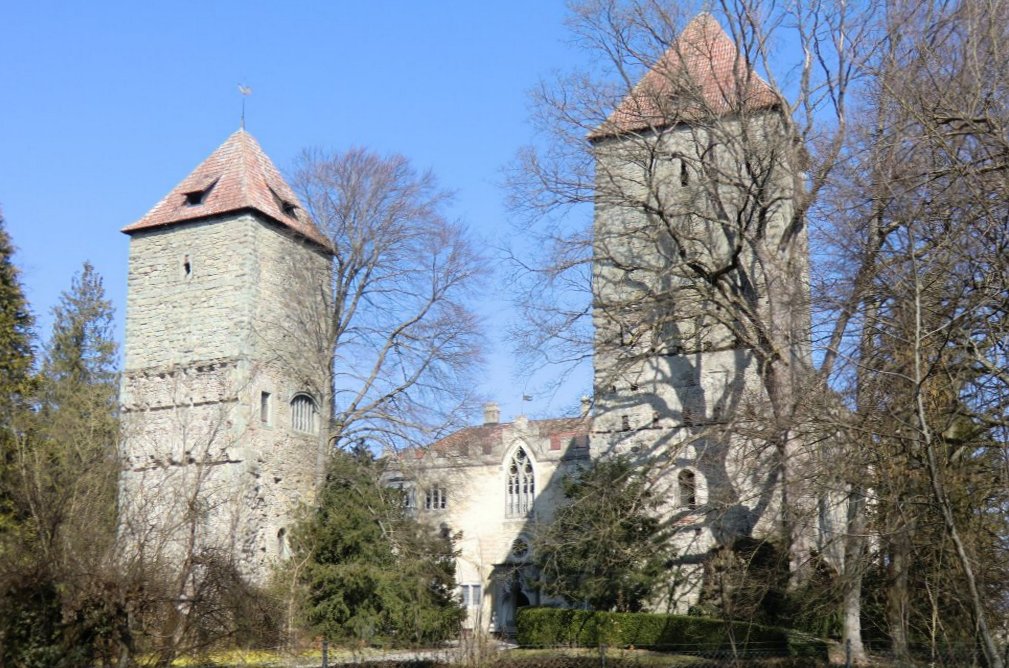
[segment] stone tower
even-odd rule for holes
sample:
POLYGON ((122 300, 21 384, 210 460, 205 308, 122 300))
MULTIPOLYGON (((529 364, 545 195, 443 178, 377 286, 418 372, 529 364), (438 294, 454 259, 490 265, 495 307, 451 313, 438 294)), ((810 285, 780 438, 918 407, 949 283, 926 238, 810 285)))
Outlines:
MULTIPOLYGON (((593 285, 595 415, 592 456, 631 452, 655 461, 655 483, 663 494, 684 555, 700 555, 714 545, 731 543, 736 536, 772 531, 780 522, 780 477, 753 417, 766 408, 767 359, 749 344, 765 335, 774 337, 786 360, 802 364, 808 354, 808 291, 805 232, 792 232, 797 173, 789 161, 796 144, 788 138, 780 98, 747 64, 737 48, 711 15, 698 15, 602 125, 590 135, 596 158, 593 285)), ((699 582, 698 569, 683 578, 699 582)), ((677 607, 691 603, 689 591, 677 607)))
POLYGON ((271 561, 285 557, 287 532, 295 508, 312 501, 325 409, 326 360, 317 342, 327 291, 330 245, 301 207, 296 196, 251 135, 239 129, 140 220, 122 230, 130 236, 125 361, 122 384, 123 456, 120 502, 121 532, 150 558, 175 563, 189 557, 221 559, 253 580, 262 580, 271 561))

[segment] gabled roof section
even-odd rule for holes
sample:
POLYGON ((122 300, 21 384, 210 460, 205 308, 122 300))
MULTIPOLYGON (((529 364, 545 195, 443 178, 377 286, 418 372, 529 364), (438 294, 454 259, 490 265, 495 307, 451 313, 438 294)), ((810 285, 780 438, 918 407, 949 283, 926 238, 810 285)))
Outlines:
MULTIPOLYGON (((491 454, 502 442, 502 435, 514 429, 514 423, 496 423, 477 426, 465 427, 423 448, 414 448, 396 454, 397 458, 423 459, 429 456, 440 456, 454 458, 470 458, 477 459, 483 454, 491 454)), ((549 438, 552 446, 555 440, 558 447, 550 449, 565 450, 573 437, 577 440, 577 447, 587 453, 588 439, 592 425, 592 419, 587 417, 529 420, 527 435, 537 435, 541 438, 549 438)))
POLYGON ((242 128, 233 134, 140 220, 122 229, 126 234, 248 209, 254 210, 327 250, 331 248, 330 242, 318 229, 303 208, 297 197, 255 139, 242 128))
POLYGON ((689 22, 677 39, 603 123, 589 134, 590 140, 659 128, 721 115, 775 108, 781 101, 779 95, 747 63, 735 44, 711 14, 701 13, 689 22))

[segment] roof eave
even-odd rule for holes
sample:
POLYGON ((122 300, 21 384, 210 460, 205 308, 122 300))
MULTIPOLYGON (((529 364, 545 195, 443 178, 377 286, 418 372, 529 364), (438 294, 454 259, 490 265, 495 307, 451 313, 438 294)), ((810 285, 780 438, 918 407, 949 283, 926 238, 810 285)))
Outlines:
POLYGON ((331 257, 336 252, 329 242, 323 242, 301 232, 286 222, 269 213, 253 205, 230 210, 177 218, 159 223, 139 225, 140 221, 123 228, 119 231, 131 237, 135 234, 164 229, 177 225, 196 223, 247 212, 257 214, 282 229, 308 242, 331 257))

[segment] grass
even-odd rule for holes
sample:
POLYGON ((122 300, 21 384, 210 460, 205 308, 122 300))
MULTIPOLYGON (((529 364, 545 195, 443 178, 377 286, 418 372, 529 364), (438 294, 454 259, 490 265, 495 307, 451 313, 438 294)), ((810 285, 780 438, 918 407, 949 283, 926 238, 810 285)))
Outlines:
MULTIPOLYGON (((289 666, 321 665, 321 651, 317 649, 296 653, 262 650, 234 650, 215 652, 203 656, 178 659, 172 664, 181 668, 283 668, 289 666)), ((487 659, 479 665, 491 668, 583 668, 600 666, 600 652, 593 648, 517 648, 503 651, 487 659)), ((606 665, 615 668, 647 668, 651 667, 688 668, 708 667, 713 665, 713 659, 689 655, 680 655, 640 649, 627 649, 609 648, 606 653, 606 665)), ((368 662, 373 666, 443 666, 447 668, 453 664, 430 661, 391 661, 387 659, 388 653, 377 649, 367 649, 355 652, 347 649, 331 648, 329 654, 330 665, 335 666, 368 662)), ((814 665, 807 659, 791 658, 743 659, 733 665, 755 668, 789 668, 814 665)), ((472 663, 464 662, 456 665, 460 668, 479 668, 472 663)))

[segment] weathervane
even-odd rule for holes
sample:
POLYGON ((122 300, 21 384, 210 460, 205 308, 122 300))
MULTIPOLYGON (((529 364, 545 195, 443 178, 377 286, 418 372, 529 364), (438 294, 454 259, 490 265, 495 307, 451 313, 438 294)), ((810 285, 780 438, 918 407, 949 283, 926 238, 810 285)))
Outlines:
POLYGON ((245 101, 248 96, 252 94, 252 88, 246 85, 240 83, 238 86, 238 90, 242 97, 241 124, 241 129, 244 130, 245 128, 245 101))

